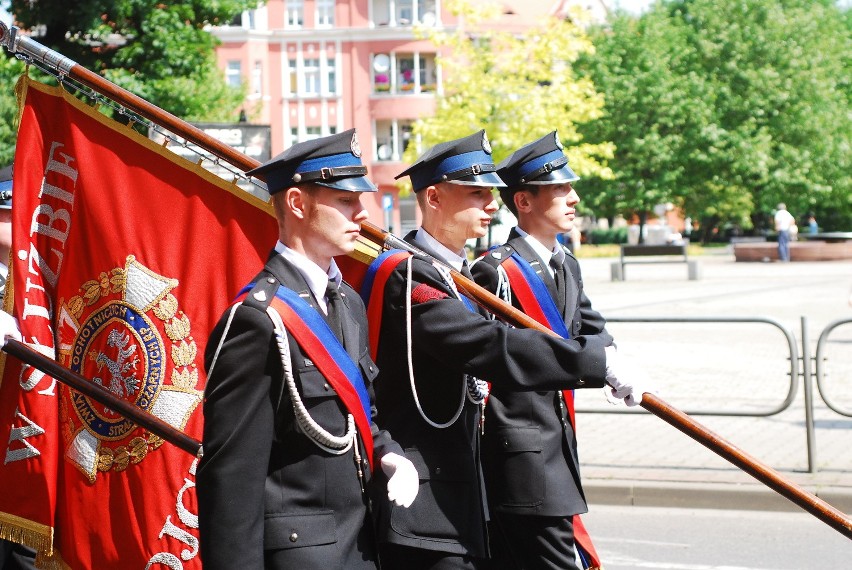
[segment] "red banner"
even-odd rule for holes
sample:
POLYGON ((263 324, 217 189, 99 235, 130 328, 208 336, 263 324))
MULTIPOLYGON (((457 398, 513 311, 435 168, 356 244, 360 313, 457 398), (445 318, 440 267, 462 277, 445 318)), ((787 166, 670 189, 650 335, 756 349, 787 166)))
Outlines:
MULTIPOLYGON (((13 242, 5 308, 17 317, 27 344, 195 438, 202 436, 203 356, 208 332, 239 290, 259 270, 278 233, 270 206, 86 106, 60 89, 47 87, 24 78, 19 85, 23 105, 14 171, 13 242)), ((106 568, 199 569, 194 458, 107 408, 6 355, 0 388, 0 451, 0 535, 36 547, 46 567, 101 570, 106 568)))

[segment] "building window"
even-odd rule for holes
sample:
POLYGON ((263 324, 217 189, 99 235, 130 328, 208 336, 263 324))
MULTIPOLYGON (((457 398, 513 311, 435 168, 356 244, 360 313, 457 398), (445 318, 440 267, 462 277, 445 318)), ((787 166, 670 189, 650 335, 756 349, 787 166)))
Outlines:
POLYGON ((428 58, 424 56, 419 56, 419 88, 420 92, 433 92, 436 90, 437 82, 437 77, 435 61, 434 57, 428 58))
POLYGON ((303 83, 303 88, 301 92, 304 95, 319 95, 321 91, 320 78, 320 68, 319 59, 305 59, 303 63, 302 73, 303 83))
POLYGON ((374 130, 375 134, 376 144, 374 155, 379 162, 390 161, 400 161, 412 138, 412 128, 413 120, 384 120, 376 121, 374 130))
POLYGON ((404 235, 413 230, 418 229, 417 216, 418 208, 414 192, 410 192, 409 195, 404 197, 400 196, 398 200, 398 207, 400 215, 400 235, 404 235))
POLYGON ((310 127, 306 127, 306 134, 302 142, 318 139, 322 136, 322 128, 318 126, 314 126, 310 127))
POLYGON ((227 62, 226 71, 226 81, 229 86, 239 88, 242 82, 241 61, 237 60, 231 60, 227 62))
POLYGON ((336 59, 333 58, 325 62, 325 86, 324 93, 331 95, 335 94, 337 92, 336 79, 336 59))
POLYGON ((262 61, 255 61, 254 67, 252 71, 252 94, 258 97, 262 95, 262 61))
POLYGON ((389 92, 391 88, 390 75, 391 57, 387 54, 375 54, 373 57, 372 67, 373 81, 373 89, 374 93, 384 93, 389 92))
POLYGON ((434 92, 437 88, 437 70, 435 58, 435 54, 375 54, 373 58, 372 70, 373 78, 373 93, 409 94, 434 92))
POLYGON ((397 56, 397 65, 398 75, 397 84, 400 90, 404 92, 414 90, 416 82, 415 78, 418 74, 415 65, 416 58, 414 56, 407 55, 403 56, 397 56))
POLYGON ((437 14, 438 14, 435 0, 420 0, 418 3, 418 23, 431 27, 436 25, 438 21, 437 14))
POLYGON ((303 13, 304 9, 304 0, 286 0, 286 27, 291 28, 302 28, 304 21, 303 13))
POLYGON ((316 27, 333 27, 334 25, 335 6, 336 4, 335 0, 316 0, 316 27))
POLYGON ((406 26, 413 24, 413 4, 414 0, 396 0, 396 20, 399 25, 406 26))
POLYGON ((420 24, 431 27, 439 23, 438 19, 439 9, 438 4, 439 0, 372 0, 372 26, 410 26, 416 24, 420 24))

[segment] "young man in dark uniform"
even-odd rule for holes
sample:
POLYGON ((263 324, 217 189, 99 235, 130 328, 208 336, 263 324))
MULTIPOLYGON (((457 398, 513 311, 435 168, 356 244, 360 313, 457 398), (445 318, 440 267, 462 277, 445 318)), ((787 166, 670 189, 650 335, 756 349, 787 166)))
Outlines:
POLYGON ((377 188, 366 178, 354 129, 336 135, 298 144, 249 173, 267 181, 279 226, 279 240, 262 270, 214 328, 204 358, 209 377, 205 388, 203 452, 197 475, 201 555, 206 570, 314 569, 325 570, 376 569, 375 537, 368 512, 367 488, 380 478, 371 476, 371 464, 384 473, 389 499, 402 508, 410 505, 419 487, 415 470, 396 443, 373 423, 373 381, 378 371, 367 348, 367 324, 362 300, 342 279, 333 257, 353 252, 361 222, 368 217, 360 201, 361 192, 373 192, 377 188))
MULTIPOLYGON (((559 390, 518 392, 508 385, 494 384, 485 412, 487 431, 483 437, 482 456, 491 517, 492 569, 575 569, 589 564, 588 543, 579 545, 583 561, 577 564, 574 537, 576 515, 588 511, 581 483, 573 422, 573 394, 559 390), (504 446, 505 434, 521 434, 537 444, 532 453, 518 453, 504 446)), ((471 269, 476 282, 531 316, 544 316, 543 323, 566 338, 586 338, 607 350, 607 379, 615 375, 613 337, 605 330, 605 319, 593 309, 583 287, 579 264, 572 254, 557 241, 557 236, 573 229, 579 197, 571 185, 580 178, 569 167, 556 131, 519 149, 497 166, 497 173, 507 186, 500 191, 503 202, 518 219, 518 226, 511 230, 508 243, 485 254, 471 269)), ((579 361, 575 373, 582 377, 594 372, 579 361)), ((642 399, 638 390, 627 401, 634 405, 642 399)))
MULTIPOLYGON (((488 389, 486 381, 520 390, 537 390, 603 386, 606 368, 605 343, 596 336, 564 340, 526 329, 513 329, 489 319, 459 295, 443 262, 469 276, 464 250, 465 240, 484 236, 497 205, 491 190, 503 185, 496 173, 484 130, 464 138, 436 145, 398 177, 409 175, 422 213, 422 227, 405 236, 405 240, 441 263, 419 255, 393 262, 386 279, 372 285, 383 290, 377 360, 381 371, 376 383, 377 396, 382 405, 379 421, 392 432, 418 470, 420 481, 418 500, 407 511, 386 503, 379 512, 378 525, 382 560, 386 567, 410 570, 474 569, 483 567, 489 551, 486 524, 488 514, 479 459, 480 435, 482 429, 480 409, 488 389)), ((507 433, 504 446, 517 452, 533 451, 539 443, 507 433)))

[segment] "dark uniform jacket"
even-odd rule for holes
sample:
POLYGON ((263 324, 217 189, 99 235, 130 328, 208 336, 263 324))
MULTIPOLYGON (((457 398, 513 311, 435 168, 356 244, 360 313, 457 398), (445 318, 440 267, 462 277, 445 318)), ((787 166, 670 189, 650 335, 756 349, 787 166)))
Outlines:
MULTIPOLYGON (((284 383, 280 352, 274 339, 272 322, 264 310, 281 282, 317 308, 306 282, 295 266, 274 251, 243 304, 237 308, 205 389, 203 455, 197 471, 201 554, 205 569, 252 570, 264 568, 341 570, 375 568, 375 542, 367 511, 367 501, 360 487, 352 449, 340 456, 319 449, 297 426, 288 389, 284 383), (266 302, 255 299, 257 292, 266 302)), ((345 434, 347 412, 333 389, 289 334, 292 369, 301 398, 314 420, 335 436, 345 434)), ((372 398, 372 382, 378 370, 369 355, 365 310, 359 296, 345 283, 340 288, 353 318, 344 334, 346 350, 359 366, 372 398)), ((227 311, 211 334, 204 357, 208 371, 230 316, 227 311)), ((382 454, 403 451, 373 424, 376 469, 382 454)), ((366 478, 370 473, 359 437, 359 449, 366 478)))
MULTIPOLYGON (((377 400, 381 403, 380 424, 392 432, 418 470, 421 490, 409 510, 383 502, 378 518, 379 540, 424 549, 483 557, 488 553, 485 525, 487 514, 479 458, 479 406, 466 399, 463 375, 467 373, 514 390, 552 390, 582 386, 603 386, 605 371, 604 344, 596 337, 577 337, 567 342, 532 330, 510 328, 468 310, 452 292, 439 272, 426 259, 415 256, 412 261, 412 359, 417 393, 425 415, 436 423, 448 423, 463 402, 462 414, 452 426, 441 429, 430 426, 417 410, 409 381, 406 333, 406 263, 399 264, 386 283, 378 355, 380 374, 376 381, 377 400), (575 371, 588 371, 582 378, 575 371)), ((425 244, 416 241, 414 231, 404 239, 439 259, 425 244)))
MULTIPOLYGON (((586 512, 587 508, 581 485, 575 435, 561 393, 557 391, 518 392, 506 385, 494 384, 485 412, 487 430, 483 438, 483 461, 490 508, 500 512, 547 516, 567 516, 586 512)), ((567 328, 573 338, 596 338, 599 345, 609 346, 613 339, 605 329, 605 319, 594 310, 584 291, 578 262, 567 249, 563 266, 566 286, 562 297, 557 296, 556 285, 545 264, 523 238, 513 229, 506 245, 485 254, 471 269, 476 282, 496 294, 498 279, 497 266, 515 251, 528 262, 543 281, 561 313, 567 328)), ((580 378, 592 371, 583 369, 582 362, 575 372, 580 378)), ((521 309, 514 294, 512 300, 515 307, 521 309)))

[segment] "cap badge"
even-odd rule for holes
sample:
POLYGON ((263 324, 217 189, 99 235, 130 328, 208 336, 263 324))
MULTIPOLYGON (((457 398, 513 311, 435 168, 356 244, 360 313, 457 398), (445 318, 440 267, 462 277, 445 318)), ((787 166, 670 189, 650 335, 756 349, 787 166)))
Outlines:
POLYGON ((555 143, 556 147, 560 150, 563 150, 564 147, 559 138, 558 133, 555 132, 554 135, 555 143))
POLYGON ((492 154, 492 148, 490 143, 485 132, 483 132, 482 145, 483 150, 488 154, 492 154))
POLYGON ((353 134, 350 146, 352 152, 354 156, 360 158, 361 156, 361 151, 357 135, 358 134, 353 132, 353 134))

